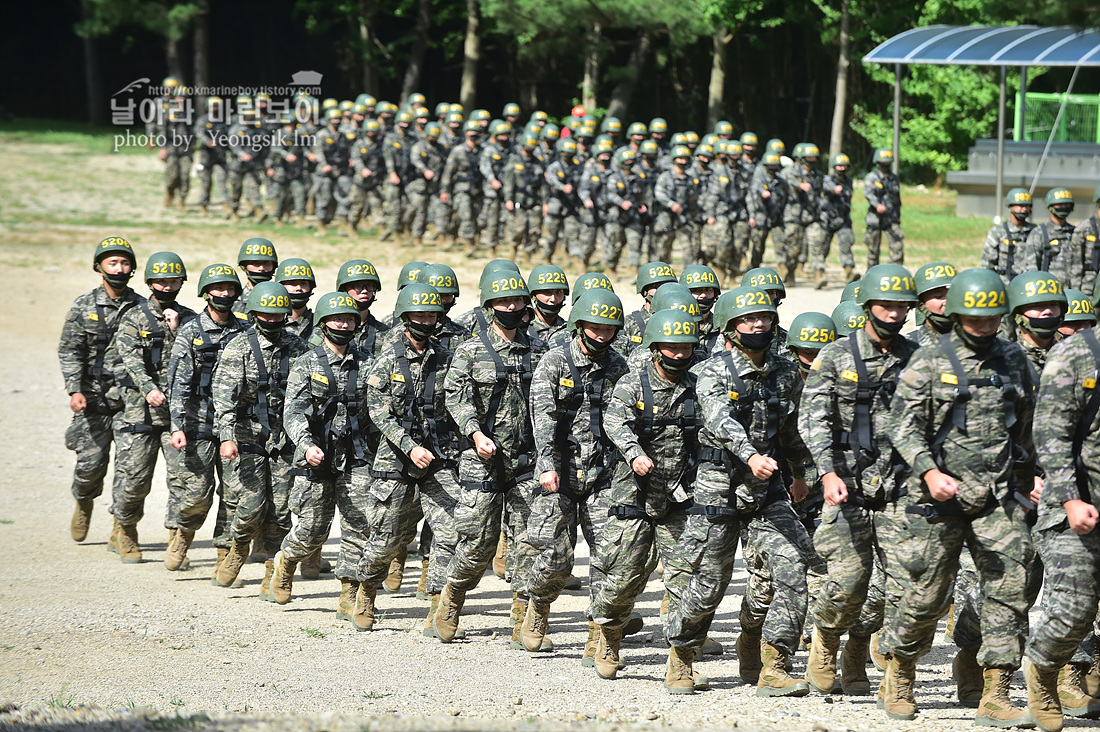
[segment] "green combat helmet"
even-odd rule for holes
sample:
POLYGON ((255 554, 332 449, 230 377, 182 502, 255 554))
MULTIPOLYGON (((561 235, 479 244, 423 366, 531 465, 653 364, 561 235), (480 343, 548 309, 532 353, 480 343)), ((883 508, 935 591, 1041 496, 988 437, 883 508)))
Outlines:
POLYGON ((517 296, 530 300, 530 292, 520 273, 505 269, 491 273, 485 273, 489 275, 481 284, 480 303, 482 307, 486 307, 488 302, 492 300, 517 296))
POLYGON ((831 317, 835 325, 838 337, 846 336, 855 331, 863 329, 867 321, 867 315, 859 304, 853 301, 845 301, 837 305, 832 312, 831 317))
POLYGON ((638 136, 644 137, 648 135, 648 129, 644 122, 634 122, 629 125, 627 136, 631 138, 638 136))
POLYGON ((786 343, 787 347, 816 351, 837 339, 837 328, 833 319, 823 313, 810 311, 802 313, 795 317, 788 331, 786 343))
POLYGON ((684 285, 690 289, 711 288, 720 290, 720 285, 716 274, 713 269, 705 265, 690 265, 682 271, 679 279, 679 283, 684 285))
POLYGON ((957 270, 952 264, 945 262, 934 262, 920 267, 914 274, 915 288, 918 299, 929 291, 949 286, 957 274, 957 270))
POLYGON ((556 152, 561 156, 573 156, 577 151, 577 145, 574 139, 570 138, 563 138, 558 140, 555 146, 556 152))
POLYGON ((413 282, 402 289, 397 298, 394 313, 397 318, 401 318, 404 314, 414 312, 432 312, 442 315, 445 310, 438 290, 431 286, 413 282))
POLYGON ((253 288, 248 297, 246 309, 249 313, 259 312, 264 313, 290 315, 291 309, 290 296, 284 286, 275 282, 268 281, 259 283, 253 288))
POLYGON ((624 314, 621 300, 613 291, 600 289, 585 291, 574 304, 569 316, 569 326, 574 329, 580 321, 595 324, 611 325, 621 329, 625 325, 624 314))
POLYGON ((868 269, 861 282, 856 301, 862 306, 874 301, 902 302, 916 304, 917 300, 914 277, 903 266, 894 264, 879 264, 868 269))
POLYGON ((314 273, 311 266, 307 260, 299 258, 289 258, 280 262, 275 272, 274 281, 281 284, 288 281, 303 280, 310 282, 315 288, 316 282, 314 273))
POLYGON ((200 297, 204 297, 206 288, 211 285, 218 284, 233 284, 236 288, 236 292, 241 292, 241 283, 233 267, 230 265, 222 263, 214 263, 203 268, 198 281, 197 293, 200 297))
POLYGON ((244 241, 239 249, 238 260, 238 265, 244 268, 246 263, 269 262, 273 265, 271 273, 255 273, 246 270, 246 275, 253 284, 270 280, 278 263, 278 257, 273 243, 268 239, 257 237, 252 237, 244 241))
POLYGON ((835 153, 830 160, 830 167, 836 169, 834 168, 842 167, 849 168, 851 165, 850 157, 844 153, 835 153))
POLYGON ((881 147, 876 149, 873 156, 873 161, 875 165, 886 164, 892 164, 894 160, 893 150, 890 148, 881 147))
POLYGON ((330 292, 319 298, 314 315, 314 322, 320 324, 327 317, 334 315, 354 315, 358 324, 361 320, 361 314, 354 299, 345 293, 341 292, 330 292))
POLYGON ((697 321, 685 312, 679 309, 667 309, 656 311, 647 323, 641 347, 648 349, 655 345, 673 343, 684 343, 694 345, 699 343, 697 321))
POLYGON ((637 282, 637 293, 646 297, 647 302, 652 299, 652 295, 645 296, 645 290, 654 285, 660 285, 669 282, 676 282, 677 278, 671 265, 661 261, 653 261, 643 265, 639 268, 637 282))
POLYGON ((735 318, 745 315, 756 313, 769 313, 775 316, 777 312, 769 294, 762 289, 742 286, 735 288, 724 294, 714 306, 714 322, 724 334, 736 341, 738 337, 732 322, 735 318))
POLYGON ((1072 193, 1069 189, 1062 187, 1057 187, 1048 191, 1045 197, 1045 203, 1047 208, 1059 216, 1064 218, 1073 211, 1075 204, 1074 198, 1072 193))
POLYGON ((663 118, 659 117, 655 117, 650 122, 648 128, 649 135, 654 133, 663 134, 667 133, 668 129, 667 121, 663 118))
POLYGON ((674 282, 661 285, 655 293, 651 302, 651 311, 656 312, 661 310, 674 309, 680 310, 688 314, 696 322, 702 322, 703 315, 698 302, 686 286, 674 282))
POLYGON ((994 317, 1001 316, 1009 312, 1004 284, 996 273, 984 268, 971 268, 958 273, 953 280, 947 294, 945 314, 954 320, 961 315, 977 317, 994 317))
POLYGON ((732 123, 725 120, 720 120, 715 125, 714 130, 714 134, 721 135, 732 135, 734 130, 732 123))
POLYGON ((744 287, 752 287, 765 290, 772 294, 774 302, 778 306, 786 296, 785 284, 777 271, 768 267, 759 267, 747 271, 742 277, 740 285, 744 287))
POLYGON ((373 282, 378 290, 382 289, 381 281, 373 264, 363 259, 354 259, 342 264, 338 272, 336 282, 337 290, 344 291, 346 286, 356 282, 373 282))
POLYGON ((543 291, 562 290, 568 293, 570 289, 566 273, 560 267, 550 264, 542 264, 532 269, 528 278, 528 288, 533 293, 543 291))
POLYGON ((856 302, 859 294, 861 279, 858 279, 845 286, 840 299, 840 302, 856 302))
POLYGON ((1007 286, 1008 309, 1013 313, 1015 324, 1042 340, 1053 338, 1067 310, 1068 302, 1062 282, 1047 271, 1037 270, 1017 275, 1007 286), (1059 304, 1060 311, 1057 316, 1029 318, 1020 311, 1029 306, 1053 303, 1059 304))
POLYGON ((452 268, 444 264, 429 264, 421 269, 417 275, 416 283, 425 285, 435 288, 441 295, 452 294, 457 298, 460 293, 459 282, 457 276, 452 268))
POLYGON ((577 299, 586 291, 594 289, 601 289, 610 291, 614 291, 613 285, 609 279, 601 273, 590 272, 582 275, 576 282, 573 289, 571 304, 576 303, 577 299))
POLYGON ((125 239, 121 237, 108 237, 101 241, 96 247, 93 256, 93 270, 99 273, 99 262, 102 258, 113 255, 122 255, 128 257, 131 263, 132 268, 136 268, 136 257, 130 243, 125 239))
POLYGON ((513 116, 518 117, 521 113, 521 109, 518 103, 510 102, 504 106, 502 114, 503 117, 513 116))
POLYGON ((182 278, 185 282, 187 278, 186 269, 181 258, 173 252, 161 251, 151 255, 147 261, 144 270, 144 281, 147 283, 153 280, 161 279, 182 278))
POLYGON ((1030 192, 1025 188, 1017 187, 1009 190, 1005 196, 1005 206, 1011 209, 1014 206, 1025 206, 1030 209, 1033 205, 1033 198, 1030 192))
POLYGON ((1094 306, 1090 298, 1082 291, 1066 287, 1067 306, 1063 322, 1088 322, 1096 325, 1097 319, 1094 306))
POLYGON ((398 291, 402 290, 404 287, 417 281, 417 276, 422 269, 428 266, 428 263, 423 261, 412 261, 405 264, 400 271, 397 284, 398 291))
POLYGON ((786 154, 786 147, 784 141, 778 138, 772 138, 767 141, 765 149, 766 153, 773 153, 780 157, 786 154))

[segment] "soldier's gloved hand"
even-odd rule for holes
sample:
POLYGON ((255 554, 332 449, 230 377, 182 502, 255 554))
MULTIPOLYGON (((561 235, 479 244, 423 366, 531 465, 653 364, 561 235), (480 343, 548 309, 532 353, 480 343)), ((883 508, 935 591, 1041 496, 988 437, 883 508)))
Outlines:
POLYGON ((1073 499, 1063 504, 1070 528, 1079 535, 1089 534, 1095 527, 1098 519, 1098 512, 1094 506, 1079 499, 1073 499))
POLYGON ((773 458, 756 453, 748 459, 748 465, 754 476, 760 480, 768 480, 778 468, 778 463, 773 458))
POLYGON ((928 488, 930 496, 935 500, 940 501, 946 501, 958 495, 958 484, 954 479, 939 470, 934 468, 928 471, 922 476, 928 488))
POLYGON ((146 396, 146 402, 155 407, 162 406, 166 400, 165 396, 161 390, 157 389, 152 389, 146 396))
POLYGON ((420 446, 415 446, 409 453, 411 459, 417 468, 424 469, 428 467, 434 458, 434 455, 428 450, 420 446))
POLYGON ((70 408, 74 413, 78 413, 86 409, 87 403, 85 396, 80 392, 74 392, 70 397, 70 408))
POLYGON ((1044 486, 1044 482, 1042 478, 1035 475, 1033 488, 1028 497, 1031 503, 1038 507, 1044 486))
POLYGON ((497 448, 495 442, 489 438, 480 431, 475 431, 472 436, 474 443, 475 449, 479 457, 483 459, 488 459, 492 457, 496 454, 497 448))
POLYGON ((540 474, 540 486, 546 491, 550 493, 557 493, 559 486, 559 477, 557 471, 547 471, 540 474))
POLYGON ((318 466, 325 460, 325 452, 318 447, 312 446, 306 450, 305 455, 306 461, 313 466, 318 466))
POLYGON ((654 462, 647 456, 643 455, 634 459, 632 463, 632 468, 637 475, 644 476, 650 473, 654 466, 654 462))
POLYGON ((848 495, 848 490, 843 480, 833 471, 822 476, 823 492, 826 503, 831 506, 836 506, 847 501, 848 495))
POLYGON ((233 440, 222 441, 220 448, 220 453, 221 457, 227 460, 236 460, 239 456, 238 446, 233 440))
POLYGON ((183 431, 177 430, 171 434, 170 442, 173 447, 178 450, 183 450, 186 446, 187 442, 185 434, 183 431))

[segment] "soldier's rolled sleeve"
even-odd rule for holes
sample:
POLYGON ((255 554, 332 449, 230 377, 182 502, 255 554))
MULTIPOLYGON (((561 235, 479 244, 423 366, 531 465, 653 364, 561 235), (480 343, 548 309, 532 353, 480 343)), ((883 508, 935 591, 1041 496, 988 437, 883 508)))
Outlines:
POLYGON ((147 395, 159 387, 146 372, 143 346, 139 331, 142 326, 137 319, 145 317, 140 309, 134 308, 125 314, 116 335, 116 352, 123 368, 132 380, 140 394, 147 395))
POLYGON ((631 426, 634 420, 634 415, 636 399, 628 391, 621 389, 616 389, 604 415, 604 430, 608 437, 623 456, 627 463, 631 466, 635 459, 646 455, 640 444, 634 431, 631 426))
POLYGON ((82 325, 83 312, 74 306, 69 312, 65 320, 58 349, 58 355, 67 393, 71 394, 83 391, 82 380, 84 370, 84 360, 81 346, 85 340, 82 325))
POLYGON ((533 436, 536 450, 536 472, 560 471, 561 467, 556 459, 554 439, 556 435, 556 427, 558 420, 562 418, 558 410, 558 396, 555 386, 559 383, 558 360, 552 356, 541 360, 533 374, 530 393, 530 402, 535 409, 535 419, 533 419, 533 436))
POLYGON ((183 430, 186 419, 186 405, 191 401, 191 386, 194 370, 194 363, 190 340, 192 329, 182 330, 179 336, 173 345, 171 358, 174 365, 171 375, 168 404, 169 404, 170 428, 172 432, 183 430))
POLYGON ((215 427, 219 440, 223 442, 236 439, 236 404, 239 391, 239 384, 243 374, 243 365, 241 353, 232 348, 232 343, 223 352, 214 371, 211 384, 213 401, 215 412, 215 427))
MULTIPOLYGON (((805 444, 813 446, 813 457, 819 476, 835 472, 833 461, 832 432, 836 418, 833 412, 833 391, 837 376, 832 362, 819 356, 817 364, 819 370, 811 370, 803 391, 798 420, 799 431, 805 444)), ((834 344, 829 344, 825 349, 832 349, 834 344)))
POLYGON ((747 464, 749 459, 757 452, 742 424, 733 417, 729 409, 729 391, 724 379, 725 367, 719 363, 712 368, 716 370, 721 369, 721 374, 717 374, 709 368, 700 369, 696 390, 699 403, 702 409, 704 422, 711 437, 722 447, 729 451, 747 464))

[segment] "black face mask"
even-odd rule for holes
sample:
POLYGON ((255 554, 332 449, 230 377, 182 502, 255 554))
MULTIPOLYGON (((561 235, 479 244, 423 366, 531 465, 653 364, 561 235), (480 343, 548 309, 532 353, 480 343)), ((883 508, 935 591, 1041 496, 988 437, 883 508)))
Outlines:
POLYGON ((977 352, 984 352, 994 341, 997 337, 996 333, 986 336, 975 336, 966 332, 961 325, 956 324, 954 328, 955 332, 960 338, 966 346, 977 352))
POLYGON ((1052 207, 1052 210, 1056 216, 1063 219, 1067 218, 1069 214, 1073 212, 1074 206, 1072 205, 1057 205, 1052 207))
POLYGON ((344 346, 351 342, 355 334, 355 330, 335 330, 326 323, 321 325, 321 329, 326 338, 335 345, 340 346, 344 346))
POLYGON ((888 323, 868 313, 868 317, 872 324, 872 327, 877 336, 882 340, 890 340, 897 336, 904 327, 905 323, 904 319, 896 323, 888 323))
POLYGON ((716 298, 710 297, 708 298, 696 298, 696 302, 702 314, 705 315, 711 311, 716 298))
POLYGON ((535 297, 534 304, 536 309, 548 320, 553 320, 564 307, 564 300, 556 305, 545 303, 535 297))
POLYGON ((669 373, 674 374, 678 374, 687 370, 692 364, 692 356, 676 358, 666 356, 658 351, 657 354, 657 361, 662 368, 669 373))
POLYGON ((355 299, 355 305, 360 312, 366 312, 374 301, 363 302, 355 299))
POLYGON ((801 374, 805 377, 809 373, 812 363, 808 363, 804 361, 800 358, 796 358, 796 363, 798 367, 801 374))
POLYGON ((119 289, 125 288, 133 275, 133 270, 127 273, 111 274, 103 273, 103 278, 112 288, 119 289))
POLYGON ((927 312, 925 315, 926 319, 938 333, 943 334, 949 333, 955 323, 949 316, 927 312))
POLYGON ((151 293, 154 298, 163 309, 174 304, 178 294, 179 290, 171 291, 163 291, 152 288, 151 293))
POLYGON ((414 322, 408 319, 404 320, 405 327, 411 338, 419 342, 425 342, 437 331, 437 324, 426 325, 414 322))
POLYGON ((518 328, 522 322, 525 315, 525 310, 523 309, 512 311, 499 310, 494 308, 492 311, 493 318, 504 330, 512 330, 518 328))
POLYGON ((577 332, 581 342, 587 352, 592 359, 597 359, 607 352, 610 347, 610 342, 601 343, 589 337, 582 328, 578 328, 577 332))
POLYGON ((250 270, 246 270, 246 274, 247 278, 252 285, 272 280, 274 274, 274 270, 263 272, 254 272, 250 270))
POLYGON ((1031 209, 1026 209, 1023 213, 1013 212, 1013 215, 1022 222, 1026 222, 1030 217, 1032 212, 1031 209))
POLYGON ((236 296, 217 296, 209 294, 205 296, 212 310, 216 312, 223 313, 229 312, 233 304, 236 300, 236 296))
POLYGON ((280 335, 286 323, 285 316, 282 320, 275 322, 264 321, 257 318, 255 324, 258 330, 267 337, 273 339, 280 335))
POLYGON ((1018 325, 1039 339, 1044 340, 1048 340, 1054 338, 1058 328, 1062 322, 1062 316, 1054 316, 1042 318, 1030 318, 1018 313, 1015 319, 1018 325))
POLYGON ((313 293, 312 292, 298 293, 290 293, 290 301, 292 308, 297 309, 304 308, 308 303, 313 293))
POLYGON ((768 349, 772 342, 775 334, 774 329, 770 329, 763 332, 757 333, 748 333, 735 332, 734 334, 738 345, 745 351, 751 353, 759 353, 768 349))

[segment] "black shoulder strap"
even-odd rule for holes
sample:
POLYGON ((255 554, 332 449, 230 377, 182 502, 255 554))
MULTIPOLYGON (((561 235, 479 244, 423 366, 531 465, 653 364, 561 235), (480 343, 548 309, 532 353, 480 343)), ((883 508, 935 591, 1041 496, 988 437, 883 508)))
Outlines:
POLYGON ((331 452, 337 444, 346 439, 350 441, 350 446, 356 458, 361 461, 366 459, 358 421, 358 409, 357 392, 359 364, 355 358, 350 358, 347 373, 347 383, 342 393, 338 388, 338 384, 335 374, 328 361, 328 351, 322 343, 313 349, 327 382, 326 400, 318 415, 318 424, 321 433, 320 437, 326 446, 327 459, 331 460, 332 456, 331 452), (340 431, 334 429, 335 418, 340 404, 344 404, 346 412, 344 429, 340 431))
POLYGON ((123 315, 136 304, 134 300, 123 300, 111 324, 107 323, 107 310, 101 304, 96 303, 97 322, 95 355, 91 372, 92 378, 99 382, 105 392, 108 385, 105 382, 104 364, 107 349, 123 315))
POLYGON ((270 387, 270 376, 265 364, 263 354, 256 331, 253 327, 248 330, 248 336, 257 371, 257 398, 255 414, 261 426, 260 442, 264 445, 271 434, 271 429, 268 406, 268 399, 270 387))
POLYGON ((967 432, 967 405, 971 398, 970 387, 980 388, 992 386, 998 388, 1002 393, 1004 413, 1003 417, 1006 430, 1011 429, 1017 421, 1015 410, 1016 387, 1012 382, 1003 357, 996 358, 991 364, 995 372, 992 376, 973 379, 968 378, 951 339, 951 333, 940 335, 939 343, 944 354, 949 362, 956 382, 954 393, 955 398, 950 417, 941 425, 930 446, 934 458, 938 461, 946 438, 953 428, 964 434, 967 432))
POLYGON ((151 340, 151 347, 143 353, 147 373, 151 375, 153 371, 161 362, 165 338, 165 331, 161 328, 157 319, 150 308, 147 300, 142 300, 140 305, 149 325, 149 336, 151 340))

